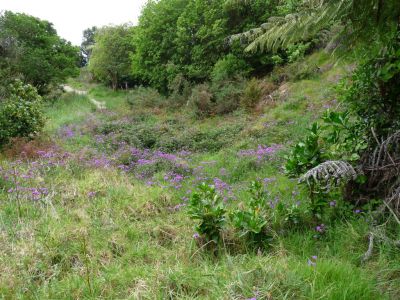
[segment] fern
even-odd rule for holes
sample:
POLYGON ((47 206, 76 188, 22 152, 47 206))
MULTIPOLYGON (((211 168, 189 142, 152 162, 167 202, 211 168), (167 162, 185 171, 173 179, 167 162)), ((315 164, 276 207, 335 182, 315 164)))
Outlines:
POLYGON ((327 161, 317 166, 310 170, 300 178, 299 182, 306 182, 310 186, 316 183, 322 184, 322 187, 327 190, 331 189, 333 185, 336 186, 343 182, 344 183, 350 180, 355 180, 357 176, 357 172, 355 170, 348 162, 344 161, 327 161))
MULTIPOLYGON (((371 37, 371 31, 380 30, 383 32, 394 24, 397 24, 400 13, 400 2, 397 0, 384 1, 380 0, 305 0, 301 8, 298 12, 282 17, 271 17, 268 22, 246 32, 234 35, 229 38, 230 43, 238 39, 245 43, 249 43, 245 51, 261 51, 270 50, 275 51, 280 48, 286 48, 290 45, 305 40, 310 39, 323 30, 330 28, 332 24, 339 22, 344 24, 346 29, 350 29, 352 32, 351 36, 358 39, 367 36, 371 37)), ((247 2, 251 0, 229 0, 229 3, 247 2)))

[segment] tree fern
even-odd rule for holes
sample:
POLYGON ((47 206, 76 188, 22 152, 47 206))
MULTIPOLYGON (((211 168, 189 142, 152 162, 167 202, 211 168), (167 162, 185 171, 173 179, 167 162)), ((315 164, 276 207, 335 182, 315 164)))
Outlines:
MULTIPOLYGON (((276 50, 312 37, 322 30, 328 28, 333 24, 338 22, 344 25, 352 37, 359 39, 367 37, 371 38, 371 32, 379 31, 384 32, 392 28, 399 22, 400 10, 400 1, 395 0, 304 0, 298 12, 281 17, 273 17, 259 27, 253 29, 230 37, 230 42, 239 39, 243 42, 249 43, 246 51, 269 50, 276 50)), ((252 0, 228 0, 229 3, 248 2, 252 0)))

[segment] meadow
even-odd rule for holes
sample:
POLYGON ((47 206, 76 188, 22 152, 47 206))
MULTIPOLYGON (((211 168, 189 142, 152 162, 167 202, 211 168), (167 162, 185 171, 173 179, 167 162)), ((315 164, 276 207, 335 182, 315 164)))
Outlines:
MULTIPOLYGON (((97 84, 89 84, 71 78, 69 85, 88 91, 88 95, 66 94, 46 108, 47 121, 43 134, 30 141, 18 139, 2 154, 0 175, 2 187, 0 207, 0 294, 2 299, 372 299, 398 299, 400 288, 400 255, 397 247, 384 241, 378 243, 367 261, 361 260, 367 250, 371 214, 368 207, 339 206, 340 198, 327 201, 327 218, 317 221, 308 216, 309 194, 296 180, 288 178, 282 169, 289 149, 328 108, 337 108, 335 87, 340 79, 352 70, 351 64, 333 62, 330 56, 317 52, 306 59, 319 64, 319 71, 305 79, 288 81, 273 93, 273 101, 264 101, 262 106, 250 113, 240 109, 228 115, 197 119, 187 105, 177 109, 142 104, 154 95, 145 91, 115 91, 97 84), (244 206, 251 197, 251 183, 258 182, 271 216, 268 237, 256 243, 242 235, 227 220, 221 231, 221 240, 217 249, 211 249, 194 228, 196 222, 187 211, 190 198, 202 182, 214 187, 228 213, 244 206), (90 98, 105 102, 106 109, 99 110, 90 102, 90 98)), ((399 230, 392 230, 392 234, 399 236, 399 230)))

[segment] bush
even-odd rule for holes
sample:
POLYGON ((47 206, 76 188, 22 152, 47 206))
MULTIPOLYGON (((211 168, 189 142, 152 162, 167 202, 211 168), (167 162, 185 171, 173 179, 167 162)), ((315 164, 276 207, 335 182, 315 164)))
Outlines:
POLYGON ((208 84, 201 84, 196 86, 192 89, 192 93, 189 100, 193 107, 195 115, 199 118, 202 118, 210 116, 213 112, 214 104, 213 99, 213 95, 208 84))
POLYGON ((194 87, 190 99, 190 103, 192 103, 195 114, 198 118, 204 118, 213 115, 231 113, 239 107, 241 94, 242 96, 243 87, 240 82, 221 82, 217 84, 215 82, 211 87, 207 84, 201 84, 194 87))
POLYGON ((189 215, 191 219, 198 220, 198 224, 195 227, 196 232, 200 235, 205 237, 206 242, 213 241, 218 244, 222 230, 226 222, 226 209, 222 198, 216 191, 215 187, 203 183, 199 186, 197 191, 192 194, 189 203, 189 215))
POLYGON ((118 149, 122 141, 132 147, 143 149, 147 148, 154 149, 159 149, 166 152, 171 152, 183 150, 198 151, 200 152, 205 151, 212 152, 217 151, 231 144, 243 129, 243 124, 228 125, 220 127, 199 129, 187 128, 184 123, 174 122, 167 124, 148 124, 135 123, 134 121, 128 122, 108 122, 95 128, 94 134, 102 136, 104 143, 96 145, 112 151, 118 149))
POLYGON ((262 95, 262 91, 258 80, 254 78, 247 82, 246 87, 244 90, 240 103, 242 107, 249 111, 255 108, 258 103, 260 100, 262 95))
POLYGON ((6 144, 12 137, 31 137, 39 132, 43 128, 45 121, 44 115, 42 109, 42 99, 38 94, 36 89, 30 85, 25 85, 20 81, 16 81, 10 88, 7 94, 7 98, 1 103, 0 110, 0 145, 6 144))
MULTIPOLYGON (((382 51, 364 62, 356 69, 352 76, 342 83, 339 90, 341 93, 341 100, 347 106, 351 112, 362 120, 366 128, 374 128, 378 137, 385 137, 400 129, 400 48, 400 33, 398 33, 398 37, 389 43, 382 51)), ((368 139, 373 145, 376 138, 372 136, 372 131, 368 129, 368 139)))
POLYGON ((46 90, 46 92, 43 97, 44 102, 53 103, 60 99, 64 93, 63 89, 61 86, 57 85, 49 84, 46 90))
POLYGON ((270 219, 269 208, 267 202, 267 195, 263 188, 262 184, 257 181, 253 181, 250 186, 249 190, 251 195, 248 201, 244 204, 242 209, 237 209, 232 212, 230 216, 233 225, 239 232, 241 237, 245 236, 250 239, 251 242, 255 242, 257 243, 261 242, 262 237, 265 237, 267 225, 271 220, 270 219))
POLYGON ((175 76, 173 80, 169 83, 168 88, 171 92, 171 93, 168 100, 169 100, 169 107, 176 108, 182 106, 186 103, 190 96, 191 92, 191 85, 189 81, 181 74, 179 74, 175 76))
POLYGON ((53 149, 55 146, 49 137, 41 135, 42 136, 37 137, 34 139, 25 138, 21 137, 11 138, 6 148, 3 152, 4 156, 11 160, 16 158, 27 159, 37 159, 41 157, 40 152, 41 151, 49 149, 53 149))
POLYGON ((239 108, 240 103, 240 99, 242 95, 243 91, 243 84, 238 81, 234 82, 226 82, 213 86, 212 90, 214 91, 215 99, 216 99, 215 104, 215 113, 220 115, 230 113, 234 111, 239 108))
POLYGON ((225 81, 244 77, 248 75, 251 69, 247 63, 243 60, 238 58, 232 54, 228 54, 228 55, 221 59, 215 64, 211 74, 211 79, 213 83, 219 83, 225 81))
POLYGON ((129 93, 127 100, 130 105, 138 107, 154 108, 155 107, 162 107, 167 104, 166 103, 166 99, 155 89, 141 86, 137 88, 136 88, 129 93))
POLYGON ((285 66, 281 66, 276 68, 271 76, 272 80, 277 84, 281 84, 282 82, 289 81, 297 81, 312 78, 320 74, 320 70, 318 66, 314 63, 310 63, 304 60, 300 60, 285 66))
POLYGON ((241 131, 243 129, 243 125, 238 124, 238 125, 218 127, 211 129, 207 129, 202 131, 198 130, 190 131, 184 131, 179 137, 178 135, 178 140, 182 141, 181 144, 185 145, 188 150, 196 151, 200 151, 213 152, 218 151, 224 147, 226 147, 234 141, 237 136, 241 131))
POLYGON ((286 157, 287 161, 286 160, 285 170, 288 175, 292 177, 296 177, 302 175, 308 170, 314 167, 323 162, 323 154, 322 149, 320 143, 320 137, 321 131, 320 127, 318 123, 314 123, 309 129, 309 133, 302 143, 300 142, 294 146, 290 154, 286 157))
POLYGON ((289 46, 286 52, 288 57, 287 59, 289 63, 292 63, 298 60, 303 59, 306 53, 310 48, 311 47, 311 43, 310 42, 308 43, 300 43, 293 45, 289 46))

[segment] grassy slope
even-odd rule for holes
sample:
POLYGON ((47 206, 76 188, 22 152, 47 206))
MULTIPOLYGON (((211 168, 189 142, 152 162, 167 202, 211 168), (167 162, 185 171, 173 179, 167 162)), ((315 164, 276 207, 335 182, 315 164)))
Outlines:
MULTIPOLYGON (((16 201, 2 201, 0 211, 1 240, 0 251, 0 294, 2 298, 65 299, 243 299, 254 297, 261 299, 395 299, 399 296, 400 277, 399 254, 390 248, 380 247, 368 264, 360 265, 360 258, 367 248, 368 226, 362 217, 354 217, 343 223, 329 224, 329 230, 323 239, 314 239, 315 230, 306 228, 277 236, 270 248, 262 253, 244 251, 246 245, 228 246, 220 257, 214 259, 197 246, 193 237, 192 224, 183 210, 172 211, 168 208, 180 203, 181 191, 152 187, 114 168, 91 168, 72 163, 64 167, 57 167, 43 174, 43 180, 51 192, 44 203, 23 202, 19 217, 16 201), (307 261, 313 254, 318 256, 316 267, 308 266, 307 261), (88 192, 97 192, 96 197, 88 197, 88 192)), ((240 113, 231 116, 195 121, 180 112, 163 112, 145 122, 162 124, 165 120, 178 119, 188 128, 200 128, 206 131, 221 126, 244 124, 244 130, 219 152, 193 154, 189 164, 196 166, 205 161, 216 161, 206 167, 206 174, 211 178, 220 176, 220 169, 225 167, 227 174, 224 178, 235 189, 239 199, 246 194, 240 188, 252 179, 272 177, 277 179, 270 191, 286 202, 307 200, 301 193, 295 200, 292 194, 297 184, 281 174, 282 154, 275 160, 258 167, 239 160, 236 153, 240 149, 254 148, 259 144, 281 143, 288 146, 305 132, 305 127, 323 111, 323 107, 335 97, 333 88, 337 76, 346 72, 341 66, 335 66, 312 79, 289 83, 287 99, 279 101, 275 107, 266 106, 262 115, 247 115, 240 113)), ((94 110, 86 97, 68 96, 48 109, 49 120, 45 133, 70 152, 77 152, 94 144, 89 130, 68 140, 60 139, 58 132, 63 125, 72 125, 85 128, 92 122, 100 122, 138 113, 129 111, 123 92, 114 93, 104 88, 94 87, 89 95, 103 102, 117 115, 105 114, 94 110)), ((320 63, 326 67, 330 62, 317 53, 311 60, 321 59, 320 63)), ((11 197, 4 191, 1 196, 5 199, 11 197)), ((3 158, 2 165, 7 166, 10 162, 3 158)), ((183 183, 188 189, 191 183, 183 183)))

